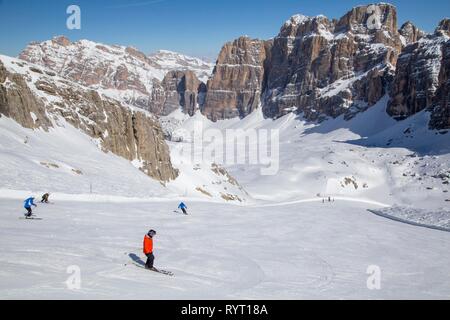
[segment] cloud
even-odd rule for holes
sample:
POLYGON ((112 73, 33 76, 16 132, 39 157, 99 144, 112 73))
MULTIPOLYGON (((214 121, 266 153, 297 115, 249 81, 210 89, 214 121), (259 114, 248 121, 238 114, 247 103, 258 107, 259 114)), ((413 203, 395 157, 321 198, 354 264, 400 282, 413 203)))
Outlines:
MULTIPOLYGON (((146 6, 159 3, 165 2, 167 0, 151 0, 149 1, 144 1, 133 3, 129 3, 118 5, 108 6, 108 8, 112 8, 117 9, 121 8, 138 7, 146 6)), ((0 0, 0 4, 2 0, 0 0)))

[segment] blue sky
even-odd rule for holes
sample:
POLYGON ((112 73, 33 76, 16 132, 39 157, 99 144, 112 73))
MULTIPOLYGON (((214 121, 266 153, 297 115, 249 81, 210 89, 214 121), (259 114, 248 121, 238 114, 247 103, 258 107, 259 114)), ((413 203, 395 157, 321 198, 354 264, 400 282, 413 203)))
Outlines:
MULTIPOLYGON (((355 5, 373 3, 373 1, 353 0, 229 0, 70 0, 0 0, 0 53, 15 57, 30 41, 41 41, 49 39, 56 35, 67 35, 71 40, 86 39, 105 43, 134 46, 146 53, 162 49, 172 50, 196 56, 207 57, 213 60, 223 44, 242 35, 265 39, 271 38, 277 34, 283 22, 296 13, 311 15, 323 14, 331 18, 338 18, 355 5), (67 30, 66 25, 66 8, 72 4, 80 5, 82 13, 82 30, 67 30)), ((426 31, 433 31, 439 21, 450 14, 450 0, 399 0, 389 2, 397 6, 399 17, 399 25, 409 19, 426 31)))

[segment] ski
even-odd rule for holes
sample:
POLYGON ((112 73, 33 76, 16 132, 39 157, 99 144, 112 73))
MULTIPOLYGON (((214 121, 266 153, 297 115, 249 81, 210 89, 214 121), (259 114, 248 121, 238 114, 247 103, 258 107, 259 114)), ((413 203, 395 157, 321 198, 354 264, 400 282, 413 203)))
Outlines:
POLYGON ((173 273, 169 271, 156 269, 157 268, 150 269, 146 269, 143 265, 135 263, 131 263, 137 267, 142 268, 142 269, 158 273, 164 275, 170 276, 174 276, 174 273, 173 273))
POLYGON ((18 219, 23 220, 43 220, 43 218, 35 217, 21 217, 18 219))
POLYGON ((172 272, 164 270, 160 270, 156 269, 157 270, 151 270, 149 271, 153 271, 158 273, 169 276, 174 276, 174 274, 172 272))

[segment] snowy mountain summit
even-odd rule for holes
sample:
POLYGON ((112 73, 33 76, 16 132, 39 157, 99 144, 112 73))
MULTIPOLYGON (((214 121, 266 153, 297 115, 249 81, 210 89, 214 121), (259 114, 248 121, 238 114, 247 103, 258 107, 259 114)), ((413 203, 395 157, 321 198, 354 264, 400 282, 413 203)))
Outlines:
POLYGON ((171 51, 167 50, 159 50, 155 53, 148 55, 149 59, 153 61, 163 69, 168 71, 179 70, 185 71, 186 70, 190 70, 194 72, 200 81, 206 83, 210 75, 211 75, 214 64, 195 57, 191 57, 186 55, 171 51))
POLYGON ((204 81, 207 79, 212 70, 213 65, 199 59, 169 51, 160 51, 152 55, 147 55, 132 47, 102 44, 87 40, 72 42, 64 36, 59 36, 50 40, 39 43, 35 42, 29 44, 22 52, 18 58, 50 69, 60 76, 76 82, 82 85, 107 94, 126 104, 145 109, 158 116, 163 110, 167 91, 167 87, 164 82, 165 77, 170 71, 192 72, 194 76, 204 81))

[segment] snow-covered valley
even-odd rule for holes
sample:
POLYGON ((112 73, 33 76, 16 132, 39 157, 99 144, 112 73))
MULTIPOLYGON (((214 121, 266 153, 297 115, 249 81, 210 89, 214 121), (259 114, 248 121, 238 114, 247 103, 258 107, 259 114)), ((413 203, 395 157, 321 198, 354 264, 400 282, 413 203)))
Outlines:
POLYGON ((380 105, 354 118, 345 128, 341 119, 330 120, 319 125, 308 123, 291 114, 273 122, 256 112, 243 120, 227 120, 213 123, 199 114, 191 118, 173 114, 179 121, 175 131, 184 134, 184 142, 170 142, 172 160, 181 173, 179 178, 165 186, 153 181, 125 160, 100 150, 94 141, 70 126, 45 131, 24 129, 9 119, 1 118, 1 177, 0 292, 1 298, 136 299, 323 299, 398 299, 447 299, 450 295, 447 267, 450 261, 450 233, 405 224, 375 215, 367 210, 379 210, 393 205, 439 210, 448 207, 448 185, 434 174, 449 168, 448 136, 429 131, 416 133, 415 144, 404 147, 411 138, 400 135, 409 127, 414 128, 426 114, 421 114, 409 121, 393 124, 380 105), (190 145, 189 134, 199 121, 207 129, 276 129, 280 131, 280 149, 279 170, 275 175, 261 176, 261 166, 222 164, 244 189, 240 195, 243 201, 226 201, 220 197, 224 187, 210 169, 211 163, 191 163, 180 158, 180 150, 190 145), (151 228, 158 230, 156 245, 156 266, 172 271, 176 276, 170 277, 147 272, 133 265, 133 260, 144 259, 141 246, 142 236, 151 228), (20 220, 23 198, 52 190, 51 205, 39 205, 35 213, 44 220, 20 220), (80 267, 81 290, 69 290, 64 282, 70 277, 66 270, 71 266, 80 267), (381 273, 381 290, 369 290, 367 286, 370 266, 379 266, 381 273), (181 199, 188 204, 190 216, 186 216, 174 211, 181 199), (371 127, 364 124, 369 117, 379 124, 371 127), (399 137, 394 141, 386 141, 385 137, 399 137), (433 141, 432 149, 425 141, 433 141))
MULTIPOLYGON (((278 35, 266 40, 243 36, 223 44, 215 64, 165 49, 148 55, 133 46, 113 45, 58 36, 46 41, 29 43, 17 58, 0 54, 0 299, 419 299, 450 299, 450 280, 450 18, 441 19, 433 33, 424 32, 410 21, 398 26, 397 7, 383 2, 375 6, 383 19, 378 27, 371 27, 373 5, 356 6, 341 17, 294 15, 282 25, 278 35), (149 254, 153 246, 151 229, 158 231, 154 243, 157 267, 171 274, 145 270, 142 244, 149 254), (37 202, 34 219, 24 219, 33 196, 37 202), (179 211, 180 203, 186 203, 189 215, 179 211), (38 203, 47 192, 51 203, 38 203)), ((153 41, 151 34, 146 34, 145 41, 153 41)))

